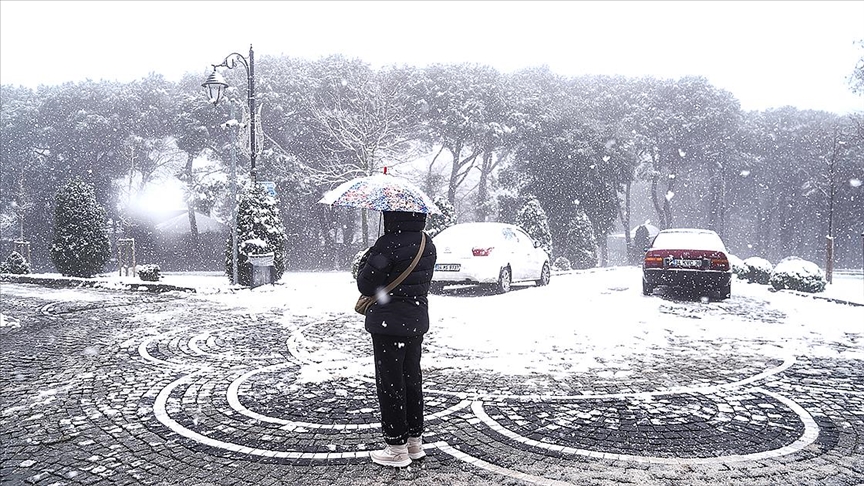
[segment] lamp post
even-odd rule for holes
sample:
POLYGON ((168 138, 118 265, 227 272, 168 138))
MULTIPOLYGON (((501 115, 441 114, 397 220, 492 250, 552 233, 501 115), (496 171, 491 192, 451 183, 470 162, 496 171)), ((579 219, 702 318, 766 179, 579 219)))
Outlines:
MULTIPOLYGON (((236 52, 230 54, 219 64, 213 64, 213 71, 202 85, 207 91, 210 102, 216 105, 221 101, 225 89, 229 86, 217 69, 221 67, 232 69, 239 63, 246 69, 247 77, 247 91, 250 116, 250 178, 254 186, 256 179, 256 158, 257 154, 256 141, 256 113, 254 71, 254 53, 251 43, 248 58, 236 52)), ((231 153, 233 186, 232 223, 232 284, 236 285, 238 281, 237 202, 236 160, 234 144, 233 143, 231 153)), ((231 106, 231 118, 235 120, 234 102, 231 106)))
POLYGON ((228 55, 222 63, 213 65, 213 71, 202 85, 207 91, 210 102, 216 105, 221 101, 224 90, 228 85, 221 74, 216 69, 220 67, 231 69, 235 68, 238 63, 245 67, 247 75, 247 82, 248 102, 250 114, 250 177, 254 186, 256 179, 256 169, 255 165, 257 152, 256 143, 256 113, 254 71, 254 53, 251 43, 250 45, 248 58, 236 52, 228 55))

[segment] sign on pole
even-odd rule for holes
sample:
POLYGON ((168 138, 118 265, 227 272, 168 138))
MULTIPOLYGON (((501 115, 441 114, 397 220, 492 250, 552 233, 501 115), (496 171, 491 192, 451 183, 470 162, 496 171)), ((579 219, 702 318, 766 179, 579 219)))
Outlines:
POLYGON ((270 196, 275 198, 276 196, 276 186, 274 182, 265 181, 263 182, 259 182, 259 183, 264 189, 268 194, 270 196))

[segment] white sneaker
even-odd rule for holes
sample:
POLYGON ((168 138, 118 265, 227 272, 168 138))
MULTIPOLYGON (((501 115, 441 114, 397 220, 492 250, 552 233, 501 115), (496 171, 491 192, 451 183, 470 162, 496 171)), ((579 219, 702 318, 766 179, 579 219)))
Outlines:
POLYGON ((411 465, 411 459, 409 456, 408 448, 407 444, 397 445, 388 445, 383 450, 370 452, 370 456, 373 462, 381 465, 395 467, 405 467, 411 465))
POLYGON ((426 456, 426 454, 422 446, 422 438, 418 437, 409 437, 407 443, 407 448, 410 459, 415 460, 420 459, 426 456))

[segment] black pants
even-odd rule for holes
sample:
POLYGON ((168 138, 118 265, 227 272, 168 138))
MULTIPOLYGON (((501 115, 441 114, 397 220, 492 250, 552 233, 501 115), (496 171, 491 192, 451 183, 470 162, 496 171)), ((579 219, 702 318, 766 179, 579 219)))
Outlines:
POLYGON ((403 337, 372 334, 377 391, 379 401, 384 439, 387 444, 398 445, 405 444, 408 437, 419 437, 423 431, 423 412, 422 377, 420 367, 422 336, 412 337, 403 337))

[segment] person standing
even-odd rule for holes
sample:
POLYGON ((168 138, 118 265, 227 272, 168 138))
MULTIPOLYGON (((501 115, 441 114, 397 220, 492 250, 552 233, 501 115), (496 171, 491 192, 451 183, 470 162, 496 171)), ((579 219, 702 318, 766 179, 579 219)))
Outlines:
POLYGON ((384 233, 361 259, 359 264, 357 286, 361 294, 379 298, 365 314, 365 329, 371 334, 375 365, 376 386, 381 416, 384 449, 370 452, 371 461, 385 466, 404 467, 425 456, 421 438, 424 427, 423 415, 424 409, 420 363, 422 339, 429 328, 428 295, 437 255, 432 239, 425 233, 426 213, 384 211, 383 215, 384 233), (425 238, 425 246, 413 270, 387 295, 383 290, 409 267, 420 249, 425 238))

